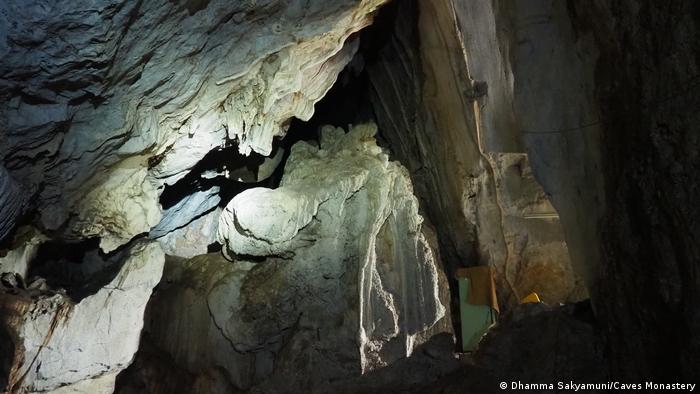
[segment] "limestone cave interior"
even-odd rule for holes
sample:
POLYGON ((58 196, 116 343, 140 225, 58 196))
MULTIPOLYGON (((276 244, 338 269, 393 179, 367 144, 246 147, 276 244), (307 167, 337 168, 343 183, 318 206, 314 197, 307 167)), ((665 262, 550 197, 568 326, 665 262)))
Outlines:
POLYGON ((700 374, 700 1, 680 0, 3 0, 0 4, 0 384, 3 393, 221 393, 433 393, 695 391, 700 374))

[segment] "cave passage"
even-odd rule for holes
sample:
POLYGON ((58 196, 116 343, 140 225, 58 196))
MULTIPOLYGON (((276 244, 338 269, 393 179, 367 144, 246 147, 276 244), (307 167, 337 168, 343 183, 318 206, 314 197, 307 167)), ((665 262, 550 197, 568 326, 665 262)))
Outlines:
POLYGON ((700 1, 632 0, 626 2, 403 0, 214 1, 210 0, 86 1, 2 0, 0 10, 0 392, 48 394, 295 393, 501 393, 505 391, 612 391, 616 382, 640 382, 639 391, 695 391, 700 363, 700 225, 700 144, 697 73, 700 68, 700 1))

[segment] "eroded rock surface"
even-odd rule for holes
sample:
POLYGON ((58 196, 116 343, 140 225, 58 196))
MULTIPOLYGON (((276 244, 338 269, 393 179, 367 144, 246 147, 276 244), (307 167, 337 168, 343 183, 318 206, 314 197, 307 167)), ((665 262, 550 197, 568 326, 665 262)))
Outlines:
POLYGON ((415 335, 431 326, 445 314, 438 297, 438 277, 432 253, 420 229, 423 220, 418 214, 418 205, 405 169, 395 162, 390 162, 374 141, 376 125, 362 125, 354 128, 346 135, 342 129, 327 127, 322 130, 320 149, 304 142, 293 146, 280 187, 274 190, 262 188, 250 189, 236 196, 227 206, 221 217, 218 231, 220 240, 229 255, 276 256, 294 261, 293 268, 318 265, 319 283, 324 276, 337 277, 347 271, 358 276, 346 285, 359 306, 357 326, 362 372, 386 364, 383 359, 411 355, 415 335), (396 339, 398 349, 391 350, 389 355, 381 356, 389 339, 396 339), (341 261, 346 261, 349 267, 342 267, 341 261))
MULTIPOLYGON (((100 236, 103 251, 111 251, 160 222, 158 198, 162 185, 175 183, 211 150, 235 141, 241 153, 270 153, 272 138, 284 134, 290 117, 308 119, 313 112, 313 104, 322 97, 357 49, 357 42, 347 38, 372 22, 372 14, 385 0, 288 2, 269 0, 256 2, 204 1, 128 1, 120 0, 76 1, 65 4, 18 0, 0 3, 0 57, 0 96, 4 104, 0 108, 0 155, 4 165, 26 194, 40 213, 40 226, 61 232, 65 238, 78 239, 100 236)), ((0 198, 12 203, 2 205, 1 236, 16 215, 17 196, 8 176, 0 175, 0 198)))
POLYGON ((10 289, 5 288, 0 296, 0 302, 3 336, 3 346, 7 346, 9 352, 3 352, 3 362, 8 364, 6 389, 11 392, 72 392, 111 393, 117 373, 129 365, 138 347, 144 311, 152 290, 160 279, 164 260, 163 252, 157 243, 149 241, 136 241, 133 245, 113 256, 108 267, 95 275, 95 280, 110 274, 114 277, 95 292, 78 300, 69 296, 62 290, 18 286, 10 289))
POLYGON ((217 230, 219 217, 222 211, 220 208, 215 208, 202 216, 190 222, 185 226, 171 231, 157 239, 166 254, 179 257, 188 258, 207 253, 209 246, 217 241, 217 230))
POLYGON ((41 244, 48 239, 45 235, 41 234, 38 230, 32 227, 21 227, 15 233, 15 235, 7 250, 0 250, 0 273, 5 273, 9 272, 18 274, 23 277, 27 277, 30 262, 34 259, 41 244))
MULTIPOLYGON (((222 371, 226 384, 216 386, 272 392, 322 391, 412 355, 413 349, 440 332, 451 332, 450 324, 445 324, 446 280, 438 273, 437 260, 422 229, 422 221, 406 170, 389 159, 375 143, 376 125, 361 125, 347 133, 329 126, 323 130, 320 148, 301 141, 293 146, 279 189, 254 188, 235 196, 221 216, 218 233, 229 261, 218 254, 199 256, 187 261, 173 259, 167 264, 165 280, 149 308, 147 336, 171 360, 174 366, 196 376, 190 383, 222 371)), ((434 374, 445 373, 447 366, 435 369, 434 374)))

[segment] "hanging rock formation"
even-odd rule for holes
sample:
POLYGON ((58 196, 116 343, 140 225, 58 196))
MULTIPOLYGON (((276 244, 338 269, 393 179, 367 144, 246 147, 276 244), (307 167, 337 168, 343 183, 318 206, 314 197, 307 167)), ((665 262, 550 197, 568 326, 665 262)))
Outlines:
MULTIPOLYGON (((372 14, 385 0, 285 2, 269 0, 256 2, 204 1, 74 1, 67 5, 24 0, 0 3, 0 25, 3 33, 0 42, 0 97, 5 104, 0 109, 0 123, 5 126, 0 136, 0 153, 5 167, 29 197, 35 197, 33 208, 40 210, 39 225, 71 240, 99 236, 103 251, 112 251, 139 234, 146 233, 160 221, 159 193, 164 184, 173 184, 210 151, 235 140, 241 152, 270 154, 272 138, 284 134, 289 118, 309 119, 313 112, 313 104, 322 97, 357 49, 357 42, 347 38, 372 22, 372 14)), ((13 203, 3 207, 0 235, 4 235, 16 215, 16 192, 4 170, 0 170, 0 197, 13 203)))
POLYGON ((200 256, 186 262, 172 260, 166 269, 166 282, 149 309, 147 336, 181 368, 202 378, 223 367, 225 387, 247 389, 253 386, 272 392, 294 392, 298 390, 320 390, 410 356, 415 348, 437 333, 452 331, 442 303, 449 302, 439 290, 447 288, 444 278, 440 276, 434 254, 422 230, 422 221, 407 173, 397 162, 391 162, 374 141, 375 125, 356 126, 348 133, 332 127, 323 128, 320 148, 301 141, 293 146, 279 189, 252 188, 236 196, 221 214, 218 233, 229 261, 216 254, 200 256))

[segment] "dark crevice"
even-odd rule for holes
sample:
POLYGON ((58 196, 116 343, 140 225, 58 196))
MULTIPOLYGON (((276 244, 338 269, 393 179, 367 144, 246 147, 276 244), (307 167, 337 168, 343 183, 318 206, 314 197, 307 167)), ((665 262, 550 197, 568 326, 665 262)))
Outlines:
POLYGON ((106 285, 117 275, 123 263, 121 249, 108 254, 103 253, 99 248, 99 238, 90 238, 79 242, 52 240, 42 243, 39 247, 35 257, 30 261, 27 279, 27 283, 33 283, 38 280, 44 280, 48 288, 53 291, 65 290, 65 294, 75 302, 78 302, 86 297, 94 294, 106 285))
POLYGON ((15 356, 15 344, 12 336, 5 325, 0 325, 0 392, 6 392, 9 381, 9 378, 15 356))
POLYGON ((213 242, 207 246, 207 253, 211 253, 220 252, 222 249, 222 245, 218 242, 213 242))
POLYGON ((191 169, 187 175, 172 185, 166 185, 160 197, 160 202, 163 209, 171 208, 184 198, 198 191, 204 191, 219 186, 222 204, 225 205, 234 196, 242 191, 253 187, 268 186, 270 180, 264 180, 260 182, 239 182, 225 177, 225 170, 233 171, 237 169, 247 169, 253 177, 257 176, 258 169, 266 158, 256 153, 246 156, 239 153, 237 146, 233 145, 228 146, 211 151, 191 169))

